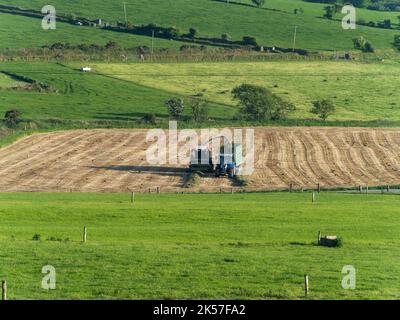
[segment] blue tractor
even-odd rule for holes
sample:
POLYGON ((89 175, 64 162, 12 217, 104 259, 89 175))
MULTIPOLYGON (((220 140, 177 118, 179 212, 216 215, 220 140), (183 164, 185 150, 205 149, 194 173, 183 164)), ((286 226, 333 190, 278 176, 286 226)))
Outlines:
POLYGON ((219 157, 219 162, 216 166, 214 171, 216 177, 225 176, 229 176, 231 179, 238 174, 237 173, 238 168, 242 163, 242 145, 236 144, 232 144, 232 148, 229 152, 225 152, 224 147, 221 147, 221 151, 219 157))

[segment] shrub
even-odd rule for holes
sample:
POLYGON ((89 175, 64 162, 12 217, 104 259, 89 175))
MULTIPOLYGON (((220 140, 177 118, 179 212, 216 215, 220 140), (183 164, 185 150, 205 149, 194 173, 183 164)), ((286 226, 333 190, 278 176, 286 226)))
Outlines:
POLYGON ((39 234, 34 234, 34 236, 32 238, 33 241, 40 241, 41 239, 41 235, 39 234))
POLYGON ((258 46, 258 44, 256 38, 251 36, 244 36, 242 39, 242 43, 243 45, 247 45, 258 46))
POLYGON ((177 119, 179 119, 183 113, 184 109, 184 100, 180 98, 173 98, 165 102, 165 104, 168 109, 169 114, 173 117, 177 119))
POLYGON ((153 113, 149 114, 146 114, 143 118, 144 122, 149 123, 155 125, 157 123, 157 119, 155 114, 153 113))
POLYGON ((355 48, 360 50, 364 52, 374 52, 374 50, 370 42, 366 40, 363 36, 359 36, 361 37, 355 38, 353 39, 353 43, 355 48))
POLYGON ((21 115, 21 112, 18 110, 10 110, 5 113, 5 117, 4 119, 6 126, 7 126, 11 128, 15 128, 18 122, 21 115))
POLYGON ((228 41, 230 39, 230 35, 227 33, 225 33, 221 35, 221 39, 225 41, 228 41))
POLYGON ((389 29, 392 27, 391 22, 391 20, 389 19, 387 19, 381 22, 378 22, 378 27, 382 28, 389 29))
POLYGON ((198 99, 193 99, 192 101, 191 108, 191 112, 193 120, 197 122, 202 122, 207 120, 208 118, 208 108, 205 102, 198 99))
POLYGON ((265 2, 265 0, 252 0, 252 3, 256 6, 260 8, 264 6, 265 2))
POLYGON ((169 39, 173 39, 179 36, 179 29, 175 27, 170 27, 165 29, 164 29, 162 33, 162 36, 169 39))
POLYGON ((318 115, 324 122, 327 118, 335 112, 335 107, 329 100, 323 99, 325 100, 314 101, 313 104, 313 108, 311 109, 311 113, 318 115))
POLYGON ((282 99, 263 87, 253 85, 243 84, 233 89, 232 94, 234 99, 238 101, 238 105, 243 116, 248 120, 258 121, 267 120, 280 120, 286 118, 287 114, 295 110, 295 106, 292 104, 282 100, 282 99))
POLYGON ((189 31, 189 37, 193 39, 194 38, 195 38, 198 33, 198 30, 194 28, 190 28, 189 31))

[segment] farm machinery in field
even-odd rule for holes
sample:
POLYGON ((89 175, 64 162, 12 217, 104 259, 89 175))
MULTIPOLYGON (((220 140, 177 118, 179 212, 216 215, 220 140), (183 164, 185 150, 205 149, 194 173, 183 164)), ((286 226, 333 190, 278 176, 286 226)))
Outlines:
POLYGON ((213 173, 216 177, 225 176, 229 176, 229 178, 234 178, 238 173, 243 162, 243 146, 240 144, 236 144, 230 141, 225 137, 214 137, 208 141, 205 145, 199 146, 191 152, 191 155, 189 168, 191 172, 213 173), (223 144, 219 146, 219 151, 217 154, 213 154, 208 145, 215 139, 221 139, 225 140, 223 144))

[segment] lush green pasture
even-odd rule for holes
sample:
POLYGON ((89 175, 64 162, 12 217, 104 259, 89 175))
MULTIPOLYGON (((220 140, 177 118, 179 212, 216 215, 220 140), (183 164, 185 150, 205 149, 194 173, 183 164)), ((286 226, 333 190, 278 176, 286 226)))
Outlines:
MULTIPOLYGON (((0 70, 5 70, 37 80, 51 85, 54 90, 59 92, 45 92, 47 93, 16 91, 0 91, 0 114, 13 108, 17 108, 22 111, 24 118, 33 119, 48 119, 52 118, 82 120, 132 120, 140 118, 147 114, 153 113, 161 117, 167 117, 168 113, 164 102, 175 94, 118 79, 93 73, 85 74, 59 64, 49 63, 9 63, 0 66, 0 70)), ((213 104, 211 108, 211 116, 216 119, 231 119, 235 111, 233 107, 213 104)))
POLYGON ((101 64, 95 65, 95 70, 116 78, 127 80, 150 87, 183 95, 190 95, 202 93, 205 99, 217 103, 235 106, 236 102, 232 101, 231 91, 234 87, 243 83, 255 84, 265 86, 282 97, 294 103, 299 108, 291 117, 300 119, 316 117, 309 112, 313 101, 319 99, 329 99, 337 106, 337 113, 330 119, 339 120, 374 120, 379 119, 400 120, 400 69, 399 64, 394 62, 366 63, 326 61, 317 62, 275 61, 269 62, 200 63, 162 64, 101 64))
MULTIPOLYGON (((400 121, 399 101, 400 69, 398 63, 386 61, 382 63, 330 62, 297 62, 293 61, 277 62, 266 62, 205 63, 125 64, 93 64, 94 72, 85 74, 76 70, 81 64, 72 64, 68 66, 52 63, 8 63, 0 66, 0 70, 7 71, 43 82, 52 86, 53 92, 40 93, 35 91, 14 91, 0 90, 0 114, 13 108, 21 109, 24 118, 38 120, 45 119, 94 120, 116 120, 127 121, 139 119, 152 112, 161 118, 167 118, 168 114, 164 102, 174 96, 182 96, 186 102, 186 116, 190 116, 189 96, 200 93, 209 103, 210 114, 212 121, 208 125, 214 125, 219 121, 228 125, 238 123, 233 119, 238 110, 229 93, 235 86, 245 82, 265 86, 282 97, 296 104, 298 110, 289 117, 299 120, 317 118, 310 112, 312 100, 325 98, 330 99, 337 107, 337 112, 329 119, 333 121, 348 121, 352 120, 365 121, 377 120, 400 121)), ((1 78, 5 82, 11 79, 1 78)))
MULTIPOLYGON (((393 41, 393 36, 399 32, 395 30, 388 30, 358 26, 357 30, 343 30, 341 26, 341 13, 332 22, 322 18, 324 5, 304 2, 299 0, 269 0, 264 8, 260 9, 245 4, 249 4, 250 0, 240 1, 244 4, 232 3, 228 5, 225 1, 205 0, 176 0, 172 1, 158 0, 149 1, 133 0, 126 0, 128 20, 135 24, 150 23, 155 23, 166 26, 177 26, 182 32, 186 32, 190 27, 198 28, 200 36, 219 37, 224 33, 230 34, 233 39, 238 40, 246 35, 255 36, 261 45, 271 45, 287 47, 292 47, 294 26, 298 26, 297 47, 316 50, 348 50, 353 48, 352 39, 356 36, 363 35, 367 37, 375 47, 381 49, 390 48, 393 41), (297 8, 303 8, 304 13, 295 15, 293 11, 297 8)), ((56 8, 58 13, 63 15, 70 14, 93 18, 102 18, 108 21, 125 21, 122 2, 91 0, 69 1, 55 0, 51 2, 56 8)), ((27 32, 30 36, 28 41, 19 38, 26 34, 19 27, 1 36, 5 38, 1 44, 25 46, 30 45, 34 46, 43 44, 44 39, 39 36, 40 31, 27 32), (13 32, 20 36, 15 37, 13 32)), ((56 40, 65 41, 71 39, 75 41, 83 39, 85 33, 92 35, 86 39, 92 42, 100 37, 103 31, 85 31, 81 28, 72 26, 64 26, 66 33, 60 33, 56 40)), ((386 19, 391 19, 394 24, 398 23, 397 13, 379 12, 362 9, 357 9, 357 18, 375 21, 386 19)), ((48 3, 43 0, 1 0, 0 4, 13 5, 28 8, 40 9, 48 3)), ((110 35, 125 44, 131 39, 137 40, 139 38, 117 35, 110 35)), ((23 24, 27 24, 28 18, 19 18, 23 24)), ((7 17, 5 23, 16 24, 7 17)), ((159 47, 165 43, 158 43, 159 47)))
POLYGON ((303 274, 308 273, 310 277, 310 299, 338 299, 381 298, 400 299, 400 262, 400 218, 399 213, 400 197, 396 195, 360 195, 325 193, 318 195, 317 203, 311 204, 309 193, 287 193, 220 195, 136 195, 135 205, 130 204, 130 194, 51 194, 18 193, 0 195, 0 278, 8 280, 10 299, 84 299, 88 298, 157 299, 185 298, 224 299, 232 298, 249 299, 303 299, 303 274), (44 265, 55 266, 57 274, 57 289, 52 291, 41 290, 41 270, 44 265), (318 229, 324 234, 337 234, 343 237, 343 248, 328 248, 315 246, 318 229), (341 271, 344 265, 353 265, 357 271, 357 290, 344 290, 341 286, 341 271), (81 243, 83 225, 87 225, 87 243, 81 243), (31 240, 36 233, 42 237, 40 241, 31 240))
MULTIPOLYGON (((46 45, 51 45, 57 42, 63 42, 73 44, 79 44, 83 43, 105 45, 109 40, 117 41, 121 46, 125 47, 146 46, 151 47, 151 38, 143 36, 107 31, 94 28, 74 26, 66 23, 57 23, 57 30, 43 30, 41 24, 41 20, 22 16, 0 13, 0 48, 21 48, 40 47, 46 45)), ((158 39, 154 43, 155 49, 162 48, 178 47, 182 45, 182 42, 170 41, 168 40, 158 39)))

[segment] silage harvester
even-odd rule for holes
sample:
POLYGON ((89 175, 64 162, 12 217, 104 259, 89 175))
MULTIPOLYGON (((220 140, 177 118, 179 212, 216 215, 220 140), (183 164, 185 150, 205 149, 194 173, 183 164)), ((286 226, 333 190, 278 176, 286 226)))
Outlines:
POLYGON ((192 172, 196 171, 204 173, 214 173, 216 177, 224 176, 228 176, 231 178, 238 174, 240 167, 243 162, 243 148, 241 144, 236 144, 230 141, 225 137, 219 137, 221 136, 210 139, 204 146, 199 146, 191 152, 190 166, 189 167, 192 172), (219 153, 214 155, 208 146, 211 141, 218 138, 219 139, 224 138, 224 144, 219 147, 219 153))

